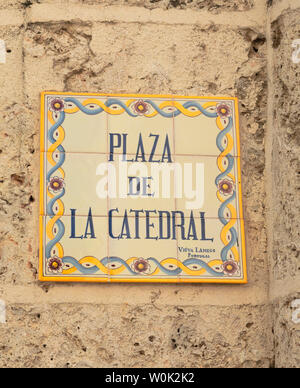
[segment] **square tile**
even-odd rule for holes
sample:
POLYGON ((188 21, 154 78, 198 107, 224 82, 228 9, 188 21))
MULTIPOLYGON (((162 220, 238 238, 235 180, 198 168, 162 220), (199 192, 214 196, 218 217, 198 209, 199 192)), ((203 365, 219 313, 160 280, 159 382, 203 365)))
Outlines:
POLYGON ((68 152, 107 153, 107 126, 108 119, 107 114, 106 97, 87 95, 86 96, 78 95, 55 94, 45 93, 42 97, 43 111, 42 128, 41 151, 50 152, 57 150, 61 152, 68 152))
POLYGON ((45 281, 49 280, 64 281, 108 281, 108 275, 107 261, 108 251, 108 238, 107 234, 102 232, 107 229, 107 217, 79 216, 40 216, 40 225, 41 241, 40 254, 41 258, 40 273, 40 279, 45 281))
POLYGON ((153 214, 144 215, 140 214, 136 217, 111 217, 110 224, 109 254, 110 258, 110 281, 118 281, 121 279, 131 281, 143 281, 147 282, 156 281, 168 281, 172 282, 177 281, 179 271, 177 257, 177 241, 173 237, 171 230, 172 215, 171 212, 164 212, 161 217, 157 217, 153 214))
POLYGON ((127 209, 129 213, 133 209, 153 210, 157 211, 162 210, 172 211, 175 210, 175 198, 174 193, 175 189, 172 169, 173 163, 148 163, 124 162, 122 156, 120 155, 116 157, 118 161, 110 162, 110 169, 109 180, 111 185, 115 187, 111 192, 109 199, 109 209, 118 209, 121 214, 127 209))
MULTIPOLYGON (((200 218, 184 218, 184 229, 180 228, 178 235, 178 259, 180 267, 182 270, 179 276, 179 280, 183 282, 190 282, 202 280, 206 282, 239 283, 247 283, 247 276, 245 262, 246 261, 245 244, 243 233, 240 232, 244 230, 244 221, 240 219, 231 219, 233 220, 200 218)), ((178 219, 178 225, 182 225, 182 221, 178 219)))
POLYGON ((75 210, 77 215, 87 215, 91 209, 94 216, 107 216, 108 206, 108 199, 105 195, 107 188, 103 182, 108 180, 107 165, 107 157, 105 154, 79 153, 67 153, 56 151, 53 153, 41 153, 45 168, 44 178, 42 183, 43 187, 44 196, 41 202, 41 215, 71 215, 75 210))
POLYGON ((176 204, 176 210, 181 210, 188 217, 192 212, 199 217, 201 212, 208 218, 218 218, 221 213, 223 218, 239 218, 243 217, 241 202, 240 158, 229 156, 225 157, 205 156, 176 156, 175 157, 176 168, 178 172, 175 182, 176 204))
POLYGON ((229 154, 233 156, 240 156, 239 128, 237 118, 237 101, 234 99, 218 99, 192 98, 180 99, 174 98, 174 104, 176 109, 174 121, 175 135, 175 153, 178 155, 219 155, 223 153, 229 154))
POLYGON ((109 98, 107 102, 110 108, 110 113, 108 119, 108 146, 111 157, 111 161, 115 161, 115 155, 119 154, 126 155, 126 159, 137 162, 151 162, 156 163, 159 161, 170 162, 174 153, 174 110, 172 98, 166 100, 151 98, 129 98, 109 98))

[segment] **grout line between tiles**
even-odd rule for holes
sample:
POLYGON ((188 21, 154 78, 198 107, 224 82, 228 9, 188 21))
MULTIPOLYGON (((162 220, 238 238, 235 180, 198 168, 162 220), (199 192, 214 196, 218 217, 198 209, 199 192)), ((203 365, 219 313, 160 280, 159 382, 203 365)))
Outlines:
MULTIPOLYGON (((200 157, 215 158, 219 158, 220 154, 215 154, 217 155, 211 154, 212 155, 200 154, 190 154, 174 153, 173 156, 186 157, 200 157)), ((66 151, 62 153, 69 154, 76 154, 83 155, 81 154, 94 155, 101 155, 110 156, 109 152, 106 153, 102 152, 96 152, 76 151, 66 151)), ((121 153, 123 152, 115 151, 115 155, 119 155, 123 156, 125 154, 121 153)), ((231 155, 232 157, 237 159, 242 157, 240 156, 242 155, 231 155)), ((128 153, 125 155, 130 156, 136 156, 136 153, 128 153)), ((49 153, 53 154, 53 152, 47 151, 40 151, 40 153, 49 153)), ((148 153, 144 153, 145 156, 150 156, 152 155, 148 153)), ((159 153, 155 155, 158 156, 163 156, 163 154, 159 154, 159 153)), ((57 153, 61 153, 61 151, 54 151, 57 153)), ((149 163, 151 162, 147 162, 145 163, 149 163)))
MULTIPOLYGON (((176 162, 176 157, 180 155, 176 154, 176 134, 175 121, 175 117, 173 114, 173 135, 174 139, 173 144, 174 142, 174 156, 176 162)), ((179 269, 179 243, 178 234, 179 232, 177 228, 176 229, 176 252, 177 266, 179 269)), ((175 210, 177 213, 178 209, 178 200, 175 195, 175 210)), ((172 102, 175 106, 175 101, 173 95, 172 98, 172 102)), ((177 278, 177 282, 180 282, 180 278, 178 273, 177 278)))
MULTIPOLYGON (((106 115, 106 134, 107 132, 106 141, 106 155, 104 156, 109 156, 109 116, 106 111, 105 113, 106 115)), ((106 240, 107 240, 106 244, 108 261, 109 265, 110 263, 110 240, 108 235, 108 231, 107 230, 106 237, 107 237, 106 240)), ((110 283, 111 281, 111 273, 110 264, 109 267, 107 275, 107 282, 110 283)), ((107 212, 109 211, 110 205, 110 198, 111 197, 107 196, 107 212)), ((106 98, 106 102, 108 98, 108 96, 107 95, 106 98)), ((107 219, 108 218, 108 214, 105 218, 107 219)))
MULTIPOLYGON (((227 217, 223 217, 226 221, 227 219, 234 220, 239 220, 250 221, 249 219, 245 218, 239 218, 237 217, 233 218, 227 217)), ((109 218, 109 216, 107 215, 97 215, 93 214, 93 218, 109 218)), ((59 215, 61 214, 56 214, 56 216, 63 217, 71 217, 72 215, 71 214, 67 214, 59 215)), ((205 219, 210 220, 218 220, 220 219, 216 216, 217 217, 205 217, 205 219)), ((76 217, 88 217, 88 214, 76 214, 76 217)), ((113 220, 118 218, 122 219, 125 217, 121 215, 119 216, 112 216, 113 220)), ((51 215, 47 214, 39 214, 39 216, 44 217, 51 217, 51 215)), ((152 219, 158 219, 161 217, 155 215, 150 217, 152 219)), ((135 216, 129 216, 128 214, 127 218, 130 219, 135 219, 135 216)), ((146 216, 139 216, 140 219, 145 219, 148 217, 146 216)), ((201 217, 199 216, 195 216, 194 214, 194 219, 201 219, 201 217)), ((190 219, 192 217, 188 216, 185 216, 186 219, 190 219)), ((171 209, 170 213, 173 212, 171 209)))

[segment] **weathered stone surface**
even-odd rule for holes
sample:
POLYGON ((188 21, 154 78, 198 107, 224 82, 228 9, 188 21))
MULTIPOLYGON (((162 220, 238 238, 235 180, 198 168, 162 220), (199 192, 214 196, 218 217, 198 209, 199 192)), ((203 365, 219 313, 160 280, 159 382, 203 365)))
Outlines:
MULTIPOLYGON (((229 2, 225 0, 113 0, 108 3, 111 5, 116 4, 121 5, 125 5, 140 6, 151 9, 158 8, 169 9, 174 8, 181 9, 185 9, 189 8, 197 10, 201 10, 205 9, 210 11, 217 12, 221 10, 240 11, 244 11, 248 10, 252 8, 254 4, 254 0, 235 0, 229 2)), ((95 4, 95 0, 81 0, 85 4, 95 4)))
POLYGON ((300 318, 300 293, 298 293, 276 302, 274 306, 273 316, 276 317, 274 325, 275 341, 275 352, 276 366, 280 368, 299 368, 300 362, 300 356, 299 352, 300 342, 300 323, 296 323, 300 318), (299 313, 297 314, 296 307, 293 307, 293 302, 298 301, 297 306, 299 313))
MULTIPOLYGON (((157 92, 190 93, 228 94, 240 87, 239 75, 248 86, 249 81, 261 87, 261 80, 256 81, 255 77, 259 78, 264 65, 264 52, 263 43, 257 42, 258 33, 254 31, 240 31, 212 26, 208 27, 193 26, 173 27, 134 24, 129 27, 124 23, 113 24, 99 23, 92 26, 87 23, 47 23, 40 25, 29 25, 25 37, 25 59, 29 61, 27 76, 34 74, 32 67, 46 57, 52 67, 48 71, 49 83, 64 82, 64 90, 116 91, 157 92), (223 60, 226 55, 231 55, 231 61, 225 69, 223 60), (256 44, 259 48, 259 52, 253 51, 256 44), (233 55, 239 49, 240 55, 233 55)), ((254 110, 257 102, 256 90, 249 109, 254 110)), ((243 95, 250 100, 249 90, 243 90, 243 95)), ((29 88, 31 79, 27 79, 29 88)))
POLYGON ((0 325, 0 367, 12 366, 19 367, 41 367, 46 366, 55 368, 68 367, 139 367, 144 366, 153 367, 269 367, 272 362, 272 331, 260 323, 270 319, 270 309, 265 306, 252 306, 220 308, 209 306, 202 308, 192 308, 184 306, 171 307, 167 306, 159 309, 152 305, 129 306, 125 304, 112 306, 80 304, 54 304, 52 305, 9 305, 7 309, 8 326, 0 325))
POLYGON ((272 37, 274 72, 274 98, 272 102, 273 110, 273 199, 274 214, 273 233, 273 252, 271 266, 271 285, 272 293, 278 297, 274 302, 274 310, 273 314, 275 339, 275 358, 277 367, 289 367, 298 368, 300 364, 299 351, 300 340, 299 319, 300 296, 299 291, 300 286, 299 275, 300 271, 299 254, 300 250, 299 239, 300 225, 299 221, 300 201, 299 193, 300 185, 300 163, 299 159, 300 151, 300 115, 299 111, 300 91, 300 64, 293 61, 293 52, 297 48, 292 46, 294 41, 300 38, 300 9, 293 11, 284 11, 272 24, 272 37), (293 289, 294 293, 290 294, 293 289))
POLYGON ((37 206, 38 193, 36 193, 38 184, 38 177, 36 173, 38 162, 37 144, 38 136, 38 123, 32 119, 29 110, 23 105, 13 103, 4 105, 1 113, 0 136, 1 141, 0 164, 0 255, 0 276, 1 284, 17 284, 32 281, 32 274, 27 265, 27 260, 32 257, 33 251, 32 241, 37 241, 37 222, 36 215, 38 211, 37 206))
MULTIPOLYGON (((6 54, 6 64, 0 64, 1 68, 0 75, 0 90, 1 88, 0 100, 1 106, 12 103, 23 101, 23 93, 22 84, 23 80, 22 55, 23 28, 18 26, 10 26, 8 27, 0 26, 0 39, 5 42, 6 54)), ((0 110, 5 114, 5 109, 0 110)))
POLYGON ((21 4, 20 0, 3 0, 0 5, 0 9, 6 9, 10 7, 19 7, 21 4))
POLYGON ((275 92, 274 101, 274 199, 275 206, 274 255, 273 273, 276 279, 291 278, 295 277, 300 268, 299 259, 300 246, 299 242, 300 221, 299 223, 300 201, 299 191, 300 187, 300 114, 299 110, 300 92, 300 65, 293 63, 292 58, 293 49, 292 42, 300 36, 300 10, 297 12, 287 13, 272 23, 274 58, 274 71, 275 81, 274 88, 275 92))
MULTIPOLYGON (((143 7, 149 9, 153 9, 157 8, 168 9, 174 8, 181 9, 185 9, 189 8, 197 10, 208 10, 213 12, 217 12, 221 10, 230 11, 245 11, 250 9, 254 6, 255 0, 233 0, 229 1, 225 0, 103 0, 99 2, 98 0, 56 0, 55 3, 60 4, 73 4, 96 5, 111 5, 132 6, 143 7)), ((24 9, 28 8, 33 4, 53 3, 53 0, 1 0, 5 2, 0 5, 0 8, 6 8, 10 6, 19 7, 24 9)))

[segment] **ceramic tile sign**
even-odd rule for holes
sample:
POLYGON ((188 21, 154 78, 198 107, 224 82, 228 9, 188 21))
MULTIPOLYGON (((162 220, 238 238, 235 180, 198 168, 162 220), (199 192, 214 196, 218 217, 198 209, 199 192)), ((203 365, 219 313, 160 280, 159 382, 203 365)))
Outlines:
POLYGON ((244 225, 242 206, 238 103, 235 98, 186 97, 170 96, 78 94, 46 92, 41 97, 41 185, 40 210, 40 281, 133 282, 183 282, 246 283, 246 267, 244 225))

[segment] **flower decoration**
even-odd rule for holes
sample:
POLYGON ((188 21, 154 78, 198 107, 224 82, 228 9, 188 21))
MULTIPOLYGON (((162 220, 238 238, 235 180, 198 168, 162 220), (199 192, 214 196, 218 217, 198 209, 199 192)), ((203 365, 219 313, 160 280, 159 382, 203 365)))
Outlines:
POLYGON ((48 270, 53 273, 58 274, 58 273, 62 273, 63 269, 63 264, 62 259, 56 256, 54 256, 48 260, 48 270))
POLYGON ((55 193, 61 191, 63 189, 64 185, 65 184, 63 179, 58 177, 54 177, 50 179, 49 185, 49 189, 55 193))
POLYGON ((218 185, 219 192, 226 196, 232 195, 234 191, 234 185, 232 181, 228 179, 223 179, 225 180, 221 180, 218 185))
POLYGON ((220 103, 222 104, 218 104, 216 109, 217 111, 218 116, 222 118, 229 118, 227 117, 231 116, 231 107, 224 103, 220 103))
POLYGON ((49 110, 56 113, 64 111, 65 107, 65 103, 64 103, 63 99, 59 98, 51 98, 49 102, 49 110))
POLYGON ((142 100, 138 100, 138 101, 134 103, 133 108, 136 114, 140 115, 144 115, 148 113, 149 111, 149 106, 146 102, 142 100))
POLYGON ((234 261, 226 261, 222 266, 222 267, 224 274, 229 275, 227 276, 232 276, 236 275, 236 276, 240 273, 239 264, 234 261))
POLYGON ((140 258, 134 260, 131 266, 132 270, 138 274, 148 275, 151 271, 151 266, 148 260, 146 259, 140 258))

